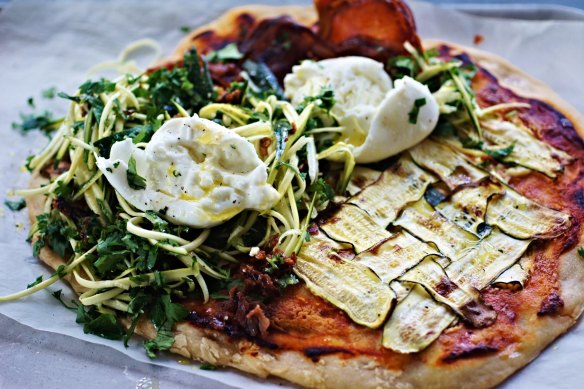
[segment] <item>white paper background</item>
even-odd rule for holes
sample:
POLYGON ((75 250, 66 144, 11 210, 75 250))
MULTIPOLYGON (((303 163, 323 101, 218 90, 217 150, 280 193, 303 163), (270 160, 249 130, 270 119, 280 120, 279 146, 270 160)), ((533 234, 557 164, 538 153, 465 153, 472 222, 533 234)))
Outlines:
MULTIPOLYGON (((42 147, 47 141, 42 135, 33 134, 23 137, 9 128, 12 121, 18 121, 18 112, 27 111, 26 98, 34 96, 39 108, 50 108, 60 115, 66 108, 68 103, 59 100, 48 102, 40 99, 40 91, 52 86, 71 94, 84 79, 85 70, 96 63, 112 59, 130 42, 145 37, 154 38, 162 44, 168 54, 183 35, 179 30, 181 25, 196 26, 214 18, 237 1, 189 2, 168 1, 157 3, 146 1, 45 2, 39 1, 15 1, 0 12, 0 201, 11 188, 25 186, 28 178, 19 168, 26 156, 42 147)), ((68 368, 66 377, 60 382, 72 382, 82 378, 86 387, 114 386, 130 388, 144 371, 161 382, 162 387, 183 386, 185 382, 197 387, 223 386, 218 383, 194 375, 201 375, 235 386, 248 387, 261 385, 258 380, 230 371, 204 372, 191 365, 182 366, 172 356, 153 361, 167 368, 154 368, 129 360, 114 350, 120 351, 139 361, 148 361, 137 341, 127 350, 119 343, 84 334, 74 320, 74 316, 46 293, 39 293, 22 301, 0 305, 0 313, 36 329, 78 338, 83 342, 63 337, 52 338, 1 316, 4 344, 13 346, 7 360, 0 350, 0 367, 6 367, 9 359, 14 370, 0 369, 0 388, 24 387, 28 383, 41 383, 47 375, 53 377, 55 369, 27 371, 27 367, 46 366, 25 358, 27 351, 36 350, 37 358, 51 359, 59 348, 62 363, 57 371, 68 368), (112 366, 111 361, 118 361, 127 368, 112 366), (106 347, 92 346, 85 342, 98 343, 106 347), (137 371, 134 375, 128 373, 128 366, 137 371), (31 345, 30 338, 39 343, 31 345), (173 374, 171 369, 183 370, 173 374), (104 371, 113 376, 103 376, 104 371)), ((421 35, 471 45, 475 34, 481 34, 486 38, 479 48, 497 53, 549 84, 562 96, 584 113, 582 94, 584 75, 581 69, 584 58, 584 22, 521 21, 474 17, 416 2, 413 8, 421 35)), ((580 324, 544 352, 542 356, 503 385, 515 388, 549 387, 564 388, 579 386, 584 378, 579 359, 584 353, 584 325, 580 324)), ((15 214, 3 208, 0 215, 0 296, 23 288, 40 274, 47 273, 32 257, 29 245, 24 241, 28 227, 25 211, 15 214)), ((298 3, 291 1, 254 1, 269 4, 298 3)))

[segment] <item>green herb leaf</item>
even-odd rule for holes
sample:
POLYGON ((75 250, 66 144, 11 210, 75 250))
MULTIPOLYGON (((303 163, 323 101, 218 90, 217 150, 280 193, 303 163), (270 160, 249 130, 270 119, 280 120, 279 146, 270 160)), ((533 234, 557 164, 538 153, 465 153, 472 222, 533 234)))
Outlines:
POLYGON ((336 101, 333 89, 329 86, 324 86, 318 95, 305 97, 303 103, 298 107, 298 111, 302 111, 309 103, 314 102, 316 103, 318 107, 324 110, 328 113, 332 109, 336 102, 336 101))
POLYGON ((191 31, 191 28, 188 26, 184 25, 180 27, 180 31, 183 33, 187 33, 191 31))
POLYGON ((144 342, 144 347, 149 358, 156 358, 156 353, 159 351, 169 350, 173 346, 174 342, 174 336, 172 331, 166 330, 159 330, 156 338, 152 340, 148 340, 144 342))
POLYGON ((512 153, 514 149, 516 142, 512 142, 509 146, 502 148, 495 149, 491 149, 483 147, 482 150, 487 154, 499 161, 502 161, 512 153))
POLYGON ((142 177, 138 175, 136 168, 136 161, 132 154, 128 162, 127 177, 128 185, 133 189, 138 190, 142 190, 146 188, 146 180, 142 177))
POLYGON ((236 43, 229 43, 221 49, 211 52, 207 55, 208 62, 222 62, 235 61, 243 58, 243 54, 239 50, 236 43))
POLYGON ((58 119, 53 119, 52 115, 49 111, 45 111, 39 114, 19 114, 22 121, 21 123, 12 123, 12 128, 19 131, 23 134, 25 134, 31 131, 38 130, 42 131, 45 135, 49 135, 51 133, 59 127, 63 120, 62 118, 58 119))
POLYGON ((108 339, 116 340, 120 339, 124 336, 125 332, 113 314, 107 313, 101 313, 91 307, 87 312, 81 303, 77 308, 77 323, 84 325, 84 332, 96 335, 108 339))
POLYGON ((204 362, 205 363, 200 363, 202 364, 198 367, 202 370, 213 371, 217 370, 217 366, 210 363, 204 362))
POLYGON ((54 99, 54 98, 56 95, 56 89, 55 87, 51 87, 42 91, 42 97, 46 99, 54 99))
POLYGON ((99 154, 105 158, 109 158, 112 145, 117 142, 128 138, 132 139, 134 144, 142 142, 148 142, 151 138, 155 131, 152 125, 146 125, 142 126, 137 126, 116 133, 110 136, 102 138, 92 144, 99 149, 99 154))
POLYGON ((388 65, 390 69, 390 74, 395 78, 403 78, 404 76, 408 76, 414 78, 415 76, 420 70, 418 63, 412 58, 407 56, 397 56, 389 60, 388 65))
POLYGON ((37 277, 36 280, 32 282, 27 285, 27 289, 28 289, 39 284, 43 281, 43 275, 41 275, 37 277))
POLYGON ((21 210, 26 207, 26 202, 22 197, 21 199, 15 200, 5 200, 5 204, 7 208, 8 208, 12 211, 17 211, 21 210))
POLYGON ((408 115, 410 125, 411 124, 416 124, 418 119, 420 108, 426 105, 426 98, 419 98, 414 101, 414 104, 411 110, 408 115))
POLYGON ((579 247, 577 250, 578 253, 581 258, 584 259, 584 247, 579 247))

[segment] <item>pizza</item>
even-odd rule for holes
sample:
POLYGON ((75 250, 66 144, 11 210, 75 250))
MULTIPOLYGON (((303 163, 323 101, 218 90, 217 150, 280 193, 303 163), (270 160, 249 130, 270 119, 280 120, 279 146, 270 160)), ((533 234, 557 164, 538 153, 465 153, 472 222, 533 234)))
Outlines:
POLYGON ((141 335, 149 357, 166 350, 204 362, 209 367, 231 367, 262 377, 275 376, 306 387, 494 387, 537 356, 546 346, 575 323, 584 308, 584 263, 578 252, 584 215, 584 162, 582 116, 544 85, 495 55, 446 42, 420 40, 408 5, 398 0, 317 0, 314 8, 248 6, 232 10, 186 37, 171 57, 141 74, 121 75, 118 79, 86 81, 74 95, 60 94, 71 103, 67 117, 46 148, 26 162, 32 174, 31 188, 18 192, 27 197, 34 253, 56 273, 3 300, 18 299, 65 278, 80 297, 73 307, 86 332, 113 339, 141 335))

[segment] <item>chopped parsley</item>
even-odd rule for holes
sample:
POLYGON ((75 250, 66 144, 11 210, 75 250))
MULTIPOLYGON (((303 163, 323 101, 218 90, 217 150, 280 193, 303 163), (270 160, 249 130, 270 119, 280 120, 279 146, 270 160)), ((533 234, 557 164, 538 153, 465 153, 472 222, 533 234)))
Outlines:
POLYGON ((127 178, 128 185, 133 189, 138 190, 142 190, 146 188, 146 180, 142 177, 138 175, 136 168, 136 161, 133 154, 128 161, 127 178))
POLYGON ((426 98, 419 98, 414 101, 414 104, 411 110, 408 115, 410 125, 411 124, 417 124, 420 108, 426 105, 426 98))
POLYGON ((25 134, 35 130, 39 130, 45 134, 48 135, 57 129, 61 124, 63 120, 62 118, 58 119, 54 119, 51 113, 47 111, 45 111, 39 114, 20 114, 21 121, 20 123, 12 122, 12 128, 19 131, 23 134, 25 134))
POLYGON ((6 207, 13 211, 17 211, 21 210, 26 207, 26 202, 22 197, 21 199, 15 200, 5 200, 4 204, 5 202, 6 207))
POLYGON ((230 43, 220 49, 212 52, 207 55, 207 60, 210 62, 221 62, 236 61, 243 58, 243 54, 239 50, 235 43, 230 43))

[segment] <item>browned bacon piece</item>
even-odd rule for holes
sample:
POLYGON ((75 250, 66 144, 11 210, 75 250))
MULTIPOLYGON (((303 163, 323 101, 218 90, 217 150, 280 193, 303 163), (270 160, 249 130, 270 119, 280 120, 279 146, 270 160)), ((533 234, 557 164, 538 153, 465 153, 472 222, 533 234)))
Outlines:
POLYGON ((402 0, 315 0, 315 4, 319 17, 318 35, 334 47, 338 54, 343 55, 352 54, 369 56, 374 58, 387 57, 402 54, 407 54, 403 46, 406 41, 421 51, 421 42, 417 34, 415 22, 411 10, 402 0))

